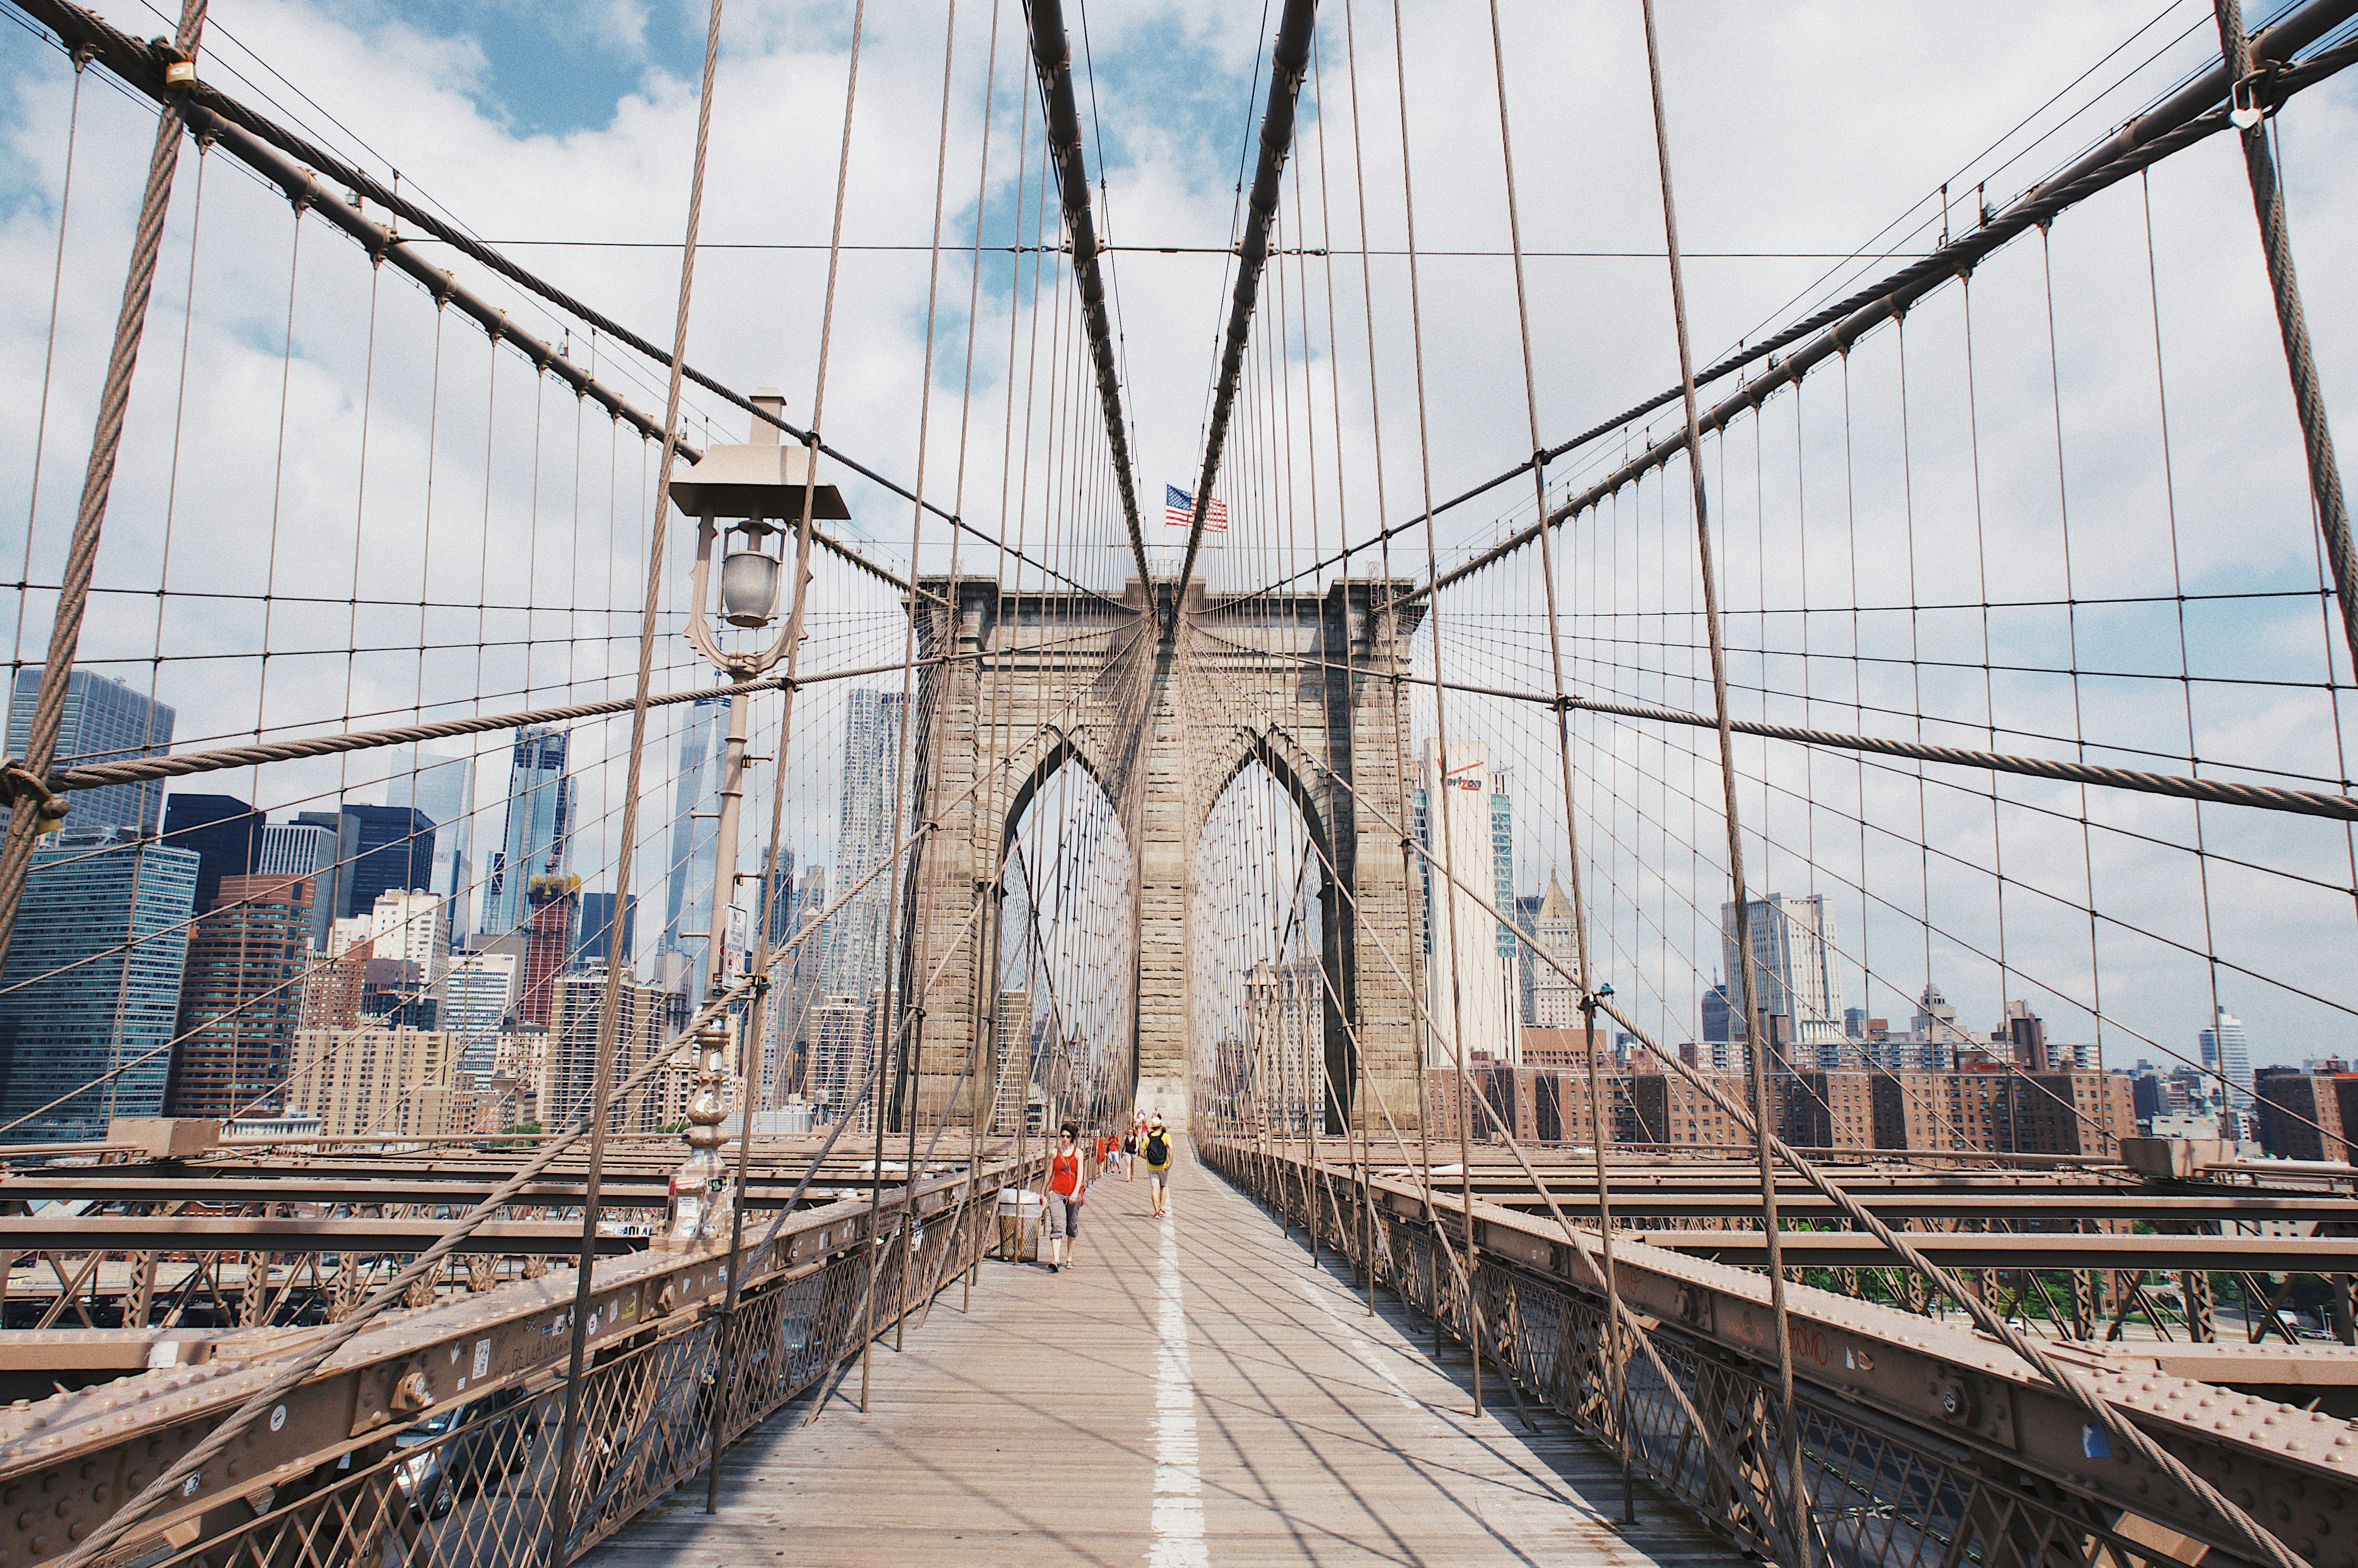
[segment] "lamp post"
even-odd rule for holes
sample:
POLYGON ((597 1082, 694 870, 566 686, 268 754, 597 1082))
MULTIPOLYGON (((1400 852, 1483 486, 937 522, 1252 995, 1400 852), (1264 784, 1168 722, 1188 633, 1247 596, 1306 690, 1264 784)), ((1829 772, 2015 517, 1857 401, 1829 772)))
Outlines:
MULTIPOLYGON (((754 680, 785 659, 801 630, 794 620, 765 643, 756 636, 748 646, 724 647, 712 618, 744 632, 762 633, 776 622, 783 568, 782 540, 806 519, 844 519, 849 516, 835 486, 813 483, 813 456, 805 446, 780 444, 777 426, 757 416, 748 444, 714 446, 670 487, 675 505, 698 521, 687 635, 698 653, 733 684, 754 680), (716 546, 722 554, 716 585, 712 568, 716 546)), ((720 1020, 697 1035, 698 1074, 687 1111, 689 1153, 671 1180, 665 1246, 682 1250, 708 1242, 731 1205, 723 1149, 725 1054, 732 1031, 720 1020)), ((712 918, 705 966, 708 993, 730 979, 748 725, 747 694, 736 690, 730 697, 717 825, 712 918)), ((783 410, 783 399, 773 388, 754 393, 755 407, 774 416, 783 410)), ((759 1041, 743 1039, 740 1050, 758 1050, 759 1041)), ((741 1106, 751 1136, 752 1106, 741 1106)))

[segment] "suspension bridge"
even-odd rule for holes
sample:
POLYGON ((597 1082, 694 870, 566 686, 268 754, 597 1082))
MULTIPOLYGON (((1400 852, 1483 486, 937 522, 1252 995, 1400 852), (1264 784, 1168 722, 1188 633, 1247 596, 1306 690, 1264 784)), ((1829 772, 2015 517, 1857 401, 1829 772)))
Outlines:
POLYGON ((2325 1568, 2358 1563, 2357 808, 2344 726, 2358 691, 2358 572, 2328 402, 2352 359, 2349 200, 2358 0, 2190 0, 2049 16, 1922 91, 1958 122, 1916 138, 1906 81, 1872 84, 1889 125, 1843 124, 1844 49, 1820 39, 1812 149, 1906 163, 1811 251, 1682 246, 1779 134, 1729 117, 1788 35, 1618 6, 1282 0, 1244 24, 1091 17, 1081 0, 821 7, 789 45, 712 0, 678 81, 584 129, 511 135, 541 178, 329 83, 373 79, 451 108, 424 33, 277 13, 7 0, 2 40, 12 644, 0 890, 0 1568, 665 1568, 683 1563, 1724 1563, 2325 1568))

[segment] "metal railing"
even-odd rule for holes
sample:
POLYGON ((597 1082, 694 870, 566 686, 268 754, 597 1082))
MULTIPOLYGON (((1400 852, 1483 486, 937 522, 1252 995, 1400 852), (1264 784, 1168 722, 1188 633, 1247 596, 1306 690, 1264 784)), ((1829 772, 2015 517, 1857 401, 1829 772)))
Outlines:
MULTIPOLYGON (((1618 1453, 1625 1440, 1633 1469, 1745 1548, 1778 1563, 1797 1563, 1782 1521, 1796 1518, 1779 1443, 1773 1368, 1659 1321, 1647 1325, 1651 1351, 1634 1350, 1626 1368, 1626 1411, 1614 1409, 1603 1300, 1543 1269, 1482 1252, 1466 1278, 1462 1228, 1444 1240, 1440 1226, 1463 1224, 1454 1214, 1422 1220, 1366 1201, 1352 1174, 1228 1142, 1202 1147, 1205 1162, 1393 1292, 1406 1306, 1449 1330, 1508 1379, 1516 1403, 1537 1400, 1618 1453)), ((1810 1562, 1842 1568, 2215 1568, 2239 1560, 2158 1523, 2103 1504, 1959 1442, 1840 1402, 1805 1386, 1799 1390, 1800 1444, 1809 1487, 1810 1562)))
MULTIPOLYGON (((544 1370, 440 1405, 401 1431, 376 1430, 292 1483, 259 1489, 114 1557, 124 1568, 512 1568, 572 1561, 682 1482, 700 1474, 715 1451, 850 1367, 861 1350, 872 1264, 876 1333, 926 1313, 935 1295, 992 1249, 997 1179, 903 1228, 889 1195, 873 1241, 864 1222, 842 1227, 843 1250, 749 1283, 732 1314, 708 1308, 660 1321, 595 1355, 582 1391, 582 1434, 564 1517, 572 1521, 562 1554, 552 1557, 549 1542, 566 1392, 561 1371, 544 1370)), ((1022 1178, 1002 1167, 990 1173, 1002 1180, 1022 1178)))

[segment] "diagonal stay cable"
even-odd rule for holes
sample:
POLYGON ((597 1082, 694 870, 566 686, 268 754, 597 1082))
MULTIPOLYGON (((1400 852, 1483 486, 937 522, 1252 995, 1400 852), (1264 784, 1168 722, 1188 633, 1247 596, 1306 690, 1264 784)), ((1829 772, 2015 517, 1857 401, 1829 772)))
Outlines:
MULTIPOLYGON (((51 773, 46 784, 51 791, 73 791, 237 769, 265 763, 319 757, 528 726, 564 723, 631 712, 632 698, 615 698, 530 710, 476 716, 373 730, 327 734, 244 746, 94 763, 51 773)), ((801 676, 779 676, 706 687, 692 687, 647 698, 649 707, 663 707, 898 672, 898 662, 801 676)), ((995 654, 983 651, 929 655, 919 663, 931 665, 990 661, 995 654)), ((1027 651, 1105 636, 1108 629, 1102 627, 1025 646, 1027 651)))
MULTIPOLYGON (((644 1065, 618 1086, 570 1131, 561 1135, 452 1226, 443 1237, 320 1339, 300 1351, 275 1379, 59 1562, 53 1568, 84 1568, 146 1515, 156 1504, 217 1455, 286 1392, 301 1382, 406 1292, 409 1285, 448 1256, 540 1174, 614 1104, 622 1103, 670 1063, 671 1056, 713 1018, 750 991, 754 980, 750 977, 714 995, 644 1065)), ((790 958, 831 919, 896 861, 885 859, 841 892, 771 955, 772 970, 790 958)), ((1016 753, 984 771, 943 809, 945 817, 1005 770, 1016 753)), ((919 827, 903 851, 911 852, 938 829, 939 816, 919 827)))
MULTIPOLYGON (((1823 330, 1837 327, 1844 346, 1874 324, 1952 276, 1969 270, 1992 251, 2071 206, 2225 127, 2226 73, 2215 67, 2148 112, 2134 117, 2070 168, 2034 187, 1988 222, 1911 261, 1908 265, 1696 372, 1699 389, 1766 360, 1771 362, 1770 378, 1752 385, 1765 391, 1788 380, 1779 352, 1823 330)), ((2255 64, 2273 72, 2258 90, 2257 101, 2273 111, 2293 95, 2358 61, 2358 41, 2342 43, 2296 63, 2294 56, 2358 13, 2358 0, 2312 0, 2252 37, 2249 47, 2255 64)), ((1674 386, 1541 450, 1432 508, 1433 515, 1448 512, 1680 400, 1682 390, 1674 386)), ((1411 516, 1270 585, 1272 589, 1320 572, 1422 524, 1424 515, 1411 516)), ((1465 574, 1463 568, 1445 576, 1441 587, 1465 574)), ((1517 547, 1529 540, 1520 534, 1510 541, 1517 547)))
MULTIPOLYGON (((1880 755, 2228 805, 2358 821, 2358 798, 2307 790, 2006 753, 1731 719, 1727 726, 1735 732, 1817 748, 1880 755)), ((1605 701, 1568 694, 1560 699, 1545 694, 1408 675, 1390 677, 1408 684, 1624 719, 1704 729, 1717 728, 1714 717, 1687 710, 1605 701)), ((1297 654, 1283 655, 1292 663, 1338 670, 1342 665, 1297 654)), ((1235 647, 1245 646, 1198 627, 1195 634, 1235 647)), ((110 765, 135 769, 145 764, 126 762, 110 765)))
POLYGON ((5 958, 13 938, 37 841, 53 825, 57 804, 40 782, 53 760, 112 492, 113 481, 178 157, 186 94, 207 8, 207 0, 185 0, 175 44, 158 40, 157 55, 176 61, 182 79, 166 88, 168 66, 159 66, 159 116, 98 407, 94 430, 41 675, 28 719, 26 758, 5 764, 9 815, 0 852, 0 960, 5 958))
MULTIPOLYGON (((2202 1503, 2230 1528, 2257 1560, 2280 1568, 2307 1568, 2282 1542, 2133 1424, 2116 1405, 2009 1326, 1940 1266, 1909 1244, 1812 1162, 1771 1132, 1766 1140, 1772 1152, 1852 1220, 1941 1291, 1963 1305, 1980 1325, 2101 1424, 2115 1443, 2154 1467, 2202 1503)), ((1652 1036, 1600 993, 1585 999, 1623 1026, 1658 1058, 1708 1098, 1747 1132, 1758 1132, 1752 1116, 1698 1071, 1662 1048, 1652 1036)), ((1442 867, 1421 844, 1415 850, 1459 893, 1487 914, 1503 922, 1509 919, 1484 892, 1442 867)), ((1331 770, 1323 770, 1380 824, 1407 837, 1407 829, 1331 770)), ((1537 944, 1531 944, 1531 956, 1575 986, 1580 983, 1573 968, 1537 944)))
MULTIPOLYGON (((648 568, 643 605, 612 896, 615 911, 629 909, 654 667, 665 573, 665 545, 679 447, 680 412, 699 227, 708 157, 723 0, 710 0, 694 142, 657 481, 647 550, 648 568)), ((625 963, 607 965, 593 1043, 590 1137, 556 1476, 546 1514, 547 1562, 562 1568, 570 1541, 572 1481, 583 1433, 583 1399, 603 1162, 609 1119, 603 1108, 613 1073, 625 963)), ((815 490, 806 484, 806 509, 815 490)), ((691 590, 701 596, 700 576, 691 590)))
MULTIPOLYGON (((86 48, 123 82, 161 103, 183 92, 192 104, 246 132, 567 313, 659 364, 668 365, 671 356, 652 342, 329 152, 222 92, 200 81, 184 88, 165 86, 165 60, 157 51, 68 0, 9 0, 16 7, 75 46, 86 48)), ((783 418, 691 365, 683 365, 684 378, 755 418, 761 419, 903 500, 917 501, 914 492, 783 418)), ((1093 599, 1110 600, 1109 597, 1014 550, 988 532, 929 502, 925 508, 960 530, 1012 555, 1093 599)))

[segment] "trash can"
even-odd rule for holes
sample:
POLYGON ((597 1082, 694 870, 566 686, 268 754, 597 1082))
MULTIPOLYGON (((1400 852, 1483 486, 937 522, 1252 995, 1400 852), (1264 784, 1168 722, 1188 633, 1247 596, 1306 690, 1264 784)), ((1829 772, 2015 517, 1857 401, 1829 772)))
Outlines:
POLYGON ((997 1253, 1003 1260, 1022 1261, 1037 1260, 1044 1219, 1044 1197, 1025 1188, 1010 1186, 1000 1190, 996 1208, 999 1228, 997 1253))

